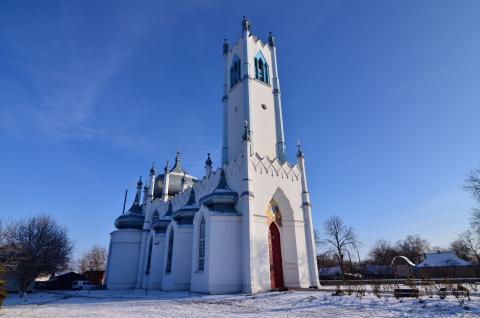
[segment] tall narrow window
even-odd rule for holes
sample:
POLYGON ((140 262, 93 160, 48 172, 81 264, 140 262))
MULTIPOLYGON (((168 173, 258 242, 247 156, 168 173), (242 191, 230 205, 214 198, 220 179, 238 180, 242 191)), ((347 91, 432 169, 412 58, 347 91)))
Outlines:
POLYGON ((230 88, 232 88, 236 83, 240 81, 241 77, 241 63, 239 58, 235 55, 232 60, 232 62, 230 70, 230 88))
POLYGON ((258 52, 254 59, 255 71, 255 79, 259 80, 267 84, 269 84, 269 67, 262 53, 258 52))
POLYGON ((169 235, 168 243, 167 258, 166 269, 166 273, 171 273, 172 267, 173 246, 174 234, 173 228, 172 228, 169 235))
POLYGON ((203 216, 199 227, 199 231, 198 252, 198 271, 202 271, 204 270, 205 260, 205 219, 203 216))
POLYGON ((150 271, 151 263, 152 252, 153 242, 153 238, 150 238, 149 242, 148 253, 147 260, 147 264, 145 274, 148 275, 149 275, 150 271))

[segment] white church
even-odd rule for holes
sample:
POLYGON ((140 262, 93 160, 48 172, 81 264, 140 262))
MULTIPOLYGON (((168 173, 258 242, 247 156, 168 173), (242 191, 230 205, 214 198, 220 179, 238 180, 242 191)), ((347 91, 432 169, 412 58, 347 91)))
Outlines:
POLYGON ((266 43, 252 33, 250 22, 244 17, 241 37, 231 47, 226 39, 223 45, 224 67, 223 124, 223 141, 221 166, 214 168, 209 154, 205 164, 205 175, 198 178, 188 174, 182 166, 179 152, 172 167, 167 164, 159 175, 153 165, 148 180, 142 192, 142 181, 138 181, 135 199, 130 209, 115 220, 116 229, 111 234, 106 275, 107 289, 126 289, 137 288, 169 290, 187 290, 204 293, 250 293, 287 288, 317 288, 319 284, 310 202, 303 154, 299 146, 295 163, 286 161, 280 86, 274 37, 270 34, 266 43))

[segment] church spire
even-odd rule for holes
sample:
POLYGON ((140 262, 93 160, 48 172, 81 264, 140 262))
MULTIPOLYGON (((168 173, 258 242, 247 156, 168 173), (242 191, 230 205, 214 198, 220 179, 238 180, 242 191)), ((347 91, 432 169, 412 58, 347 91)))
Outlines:
POLYGON ((229 46, 228 40, 225 37, 223 45, 223 54, 224 56, 228 54, 229 46))
POLYGON ((142 180, 140 175, 139 181, 137 183, 137 190, 136 195, 134 200, 134 204, 140 204, 141 195, 142 185, 143 185, 142 180))
POLYGON ((141 175, 139 178, 139 181, 137 183, 137 189, 140 188, 140 190, 143 184, 141 175))
POLYGON ((205 177, 207 177, 208 178, 212 170, 212 161, 210 155, 212 154, 208 153, 207 156, 207 158, 205 162, 205 177))
POLYGON ((167 159, 166 164, 164 168, 164 172, 166 173, 170 171, 169 168, 169 162, 167 159))
POLYGON ((304 156, 303 152, 301 148, 301 144, 299 139, 297 142, 297 158, 303 158, 304 156))
POLYGON ((149 200, 153 200, 154 193, 154 189, 156 174, 155 164, 153 161, 150 171, 150 175, 149 173, 150 178, 148 196, 151 199, 149 200))
POLYGON ((171 172, 183 172, 183 170, 181 166, 181 158, 180 153, 181 152, 177 151, 174 165, 171 170, 171 172))
POLYGON ((147 183, 145 183, 145 185, 143 189, 143 204, 147 204, 148 193, 149 187, 147 183))
POLYGON ((269 46, 274 47, 275 45, 275 40, 273 35, 272 32, 269 32, 268 42, 269 46))
POLYGON ((245 17, 247 16, 243 16, 242 25, 242 29, 243 33, 245 31, 250 31, 251 25, 250 21, 245 17))

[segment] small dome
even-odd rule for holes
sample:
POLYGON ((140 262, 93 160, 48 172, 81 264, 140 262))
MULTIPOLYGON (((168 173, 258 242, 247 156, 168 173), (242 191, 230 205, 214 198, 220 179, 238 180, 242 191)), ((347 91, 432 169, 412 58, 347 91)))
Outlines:
POLYGON ((222 168, 219 181, 216 187, 213 192, 205 196, 200 199, 200 203, 207 206, 211 208, 216 207, 217 209, 220 207, 234 206, 238 200, 238 194, 229 187, 226 180, 225 174, 222 168))
POLYGON ((144 220, 144 214, 138 213, 129 213, 119 216, 115 221, 115 227, 118 229, 136 229, 140 230, 143 228, 144 220))
POLYGON ((139 230, 143 229, 144 220, 145 216, 143 212, 142 213, 142 208, 139 204, 139 196, 137 192, 134 202, 126 214, 120 215, 115 221, 115 227, 119 229, 139 229, 139 230))
POLYGON ((185 205, 178 210, 174 211, 173 210, 172 217, 178 224, 192 224, 194 215, 198 210, 198 206, 196 205, 195 194, 195 193, 192 187, 189 194, 189 198, 185 205))
MULTIPOLYGON (((171 197, 177 194, 182 191, 182 178, 184 178, 187 185, 187 187, 191 187, 197 180, 196 178, 190 175, 182 168, 181 163, 180 153, 177 152, 174 165, 169 171, 169 184, 168 195, 171 197)), ((161 198, 163 191, 163 186, 165 175, 165 173, 159 175, 155 178, 154 187, 154 198, 161 198)), ((166 168, 168 168, 168 164, 166 168)))
MULTIPOLYGON (((182 191, 182 179, 184 176, 183 172, 181 173, 174 172, 170 172, 169 177, 169 185, 168 194, 170 197, 175 195, 182 191)), ((155 178, 154 189, 154 198, 161 198, 163 192, 164 174, 160 174, 155 178)), ((197 179, 191 175, 185 174, 185 181, 188 187, 192 187, 195 182, 196 184, 197 179)))

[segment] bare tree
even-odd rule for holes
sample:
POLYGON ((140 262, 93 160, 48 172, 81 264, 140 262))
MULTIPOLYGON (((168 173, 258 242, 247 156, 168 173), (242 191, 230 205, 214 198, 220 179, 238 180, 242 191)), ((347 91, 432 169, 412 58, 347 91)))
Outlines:
POLYGON ((472 170, 469 174, 468 172, 463 188, 471 193, 473 197, 477 202, 479 206, 472 209, 472 220, 471 224, 473 229, 480 235, 480 168, 472 170))
POLYGON ((4 299, 5 299, 7 294, 6 289, 5 287, 6 283, 4 279, 4 272, 3 267, 0 266, 0 308, 2 307, 4 299))
POLYGON ((450 248, 461 258, 475 263, 480 264, 480 168, 471 171, 467 175, 467 177, 463 186, 464 190, 469 191, 478 203, 478 207, 472 209, 471 229, 459 234, 457 238, 451 243, 450 248))
POLYGON ((333 267, 337 265, 338 264, 338 260, 337 259, 332 253, 328 252, 324 252, 317 255, 317 264, 318 268, 333 267))
POLYGON ((452 250, 456 253, 458 257, 475 263, 480 264, 480 236, 476 233, 470 230, 468 230, 458 235, 457 239, 452 242, 450 246, 452 250))
POLYGON ((314 229, 314 238, 315 244, 320 244, 322 242, 321 237, 320 231, 318 229, 314 229))
POLYGON ((344 274, 345 270, 345 264, 344 260, 347 255, 351 261, 351 252, 357 251, 357 249, 360 244, 357 238, 357 236, 353 228, 346 225, 344 221, 338 216, 333 216, 328 219, 324 224, 324 233, 326 238, 321 242, 326 245, 331 253, 333 253, 338 261, 342 274, 344 274))
POLYGON ((413 262, 417 264, 424 260, 424 253, 430 250, 430 246, 427 240, 423 239, 417 235, 409 235, 403 240, 398 241, 396 245, 396 250, 397 248, 399 254, 408 258, 413 262))
MULTIPOLYGON (((2 307, 3 303, 4 300, 7 294, 6 291, 5 285, 6 285, 4 276, 5 274, 4 263, 4 259, 2 259, 0 254, 0 308, 2 307)), ((4 239, 4 230, 2 220, 0 220, 0 248, 2 248, 4 239)))
POLYGON ((19 288, 22 295, 25 295, 27 288, 38 276, 42 275, 53 274, 62 270, 68 265, 72 251, 73 245, 68 235, 67 229, 61 226, 52 218, 46 215, 42 215, 22 220, 9 224, 6 228, 4 237, 0 251, 0 257, 4 262, 6 269, 8 273, 14 275, 19 283, 19 288))
POLYGON ((384 265, 390 265, 393 258, 399 254, 399 253, 396 247, 386 240, 382 239, 377 240, 371 248, 368 255, 370 259, 373 264, 384 265))
POLYGON ((83 254, 78 261, 78 267, 81 274, 87 271, 101 271, 105 270, 107 256, 107 252, 106 248, 96 245, 87 252, 83 254))

